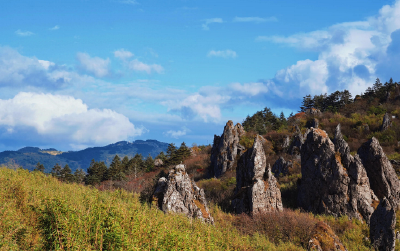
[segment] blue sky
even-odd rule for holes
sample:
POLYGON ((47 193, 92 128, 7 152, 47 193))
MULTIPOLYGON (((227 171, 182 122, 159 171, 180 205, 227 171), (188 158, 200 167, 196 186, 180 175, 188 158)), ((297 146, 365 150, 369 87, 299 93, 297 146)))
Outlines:
POLYGON ((180 0, 171 1, 111 0, 29 1, 2 1, 0 10, 0 150, 13 150, 25 146, 54 147, 60 150, 76 150, 91 146, 100 146, 122 140, 155 139, 166 142, 207 144, 212 142, 214 134, 221 134, 226 121, 242 122, 244 118, 267 106, 278 114, 282 111, 287 115, 297 111, 303 96, 347 89, 354 95, 361 93, 379 77, 383 82, 393 77, 395 81, 400 81, 400 1, 340 1, 212 1, 180 0))

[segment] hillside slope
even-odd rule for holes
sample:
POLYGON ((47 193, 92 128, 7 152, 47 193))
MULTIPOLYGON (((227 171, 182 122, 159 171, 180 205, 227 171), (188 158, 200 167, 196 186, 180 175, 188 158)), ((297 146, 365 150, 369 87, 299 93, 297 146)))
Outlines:
POLYGON ((75 184, 64 184, 55 179, 38 172, 30 173, 26 170, 20 169, 16 171, 2 167, 0 171, 0 250, 7 250, 176 250, 303 250, 289 243, 276 246, 268 241, 266 237, 259 235, 252 236, 241 234, 227 222, 221 220, 222 213, 215 208, 212 213, 216 218, 215 226, 210 225, 178 215, 165 214, 159 210, 140 203, 136 195, 120 190, 112 192, 108 191, 100 191, 96 189, 75 184))
POLYGON ((55 149, 48 149, 42 150, 36 147, 25 147, 17 151, 8 151, 0 152, 0 164, 15 166, 21 166, 26 169, 33 170, 38 162, 44 165, 46 172, 50 172, 54 165, 57 163, 63 166, 68 163, 72 171, 74 171, 78 168, 85 170, 89 167, 91 160, 94 159, 97 161, 104 161, 108 166, 116 154, 122 157, 127 156, 131 158, 136 154, 142 154, 143 157, 147 157, 150 154, 153 158, 159 154, 162 151, 166 152, 168 144, 154 140, 137 140, 133 142, 122 141, 102 147, 93 147, 78 151, 59 152, 55 149))

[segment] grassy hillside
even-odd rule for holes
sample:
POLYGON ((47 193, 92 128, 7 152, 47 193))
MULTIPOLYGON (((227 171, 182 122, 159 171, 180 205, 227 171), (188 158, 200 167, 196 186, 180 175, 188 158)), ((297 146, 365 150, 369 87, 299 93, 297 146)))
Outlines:
POLYGON ((139 203, 138 196, 121 190, 112 191, 100 191, 93 188, 75 184, 64 184, 55 179, 38 172, 30 172, 21 169, 13 170, 0 167, 0 250, 7 250, 177 250, 303 250, 290 243, 276 245, 268 241, 267 237, 257 234, 244 234, 231 225, 231 221, 227 220, 230 216, 214 208, 213 213, 216 220, 215 226, 210 226, 195 220, 190 220, 183 216, 166 214, 154 208, 139 203))

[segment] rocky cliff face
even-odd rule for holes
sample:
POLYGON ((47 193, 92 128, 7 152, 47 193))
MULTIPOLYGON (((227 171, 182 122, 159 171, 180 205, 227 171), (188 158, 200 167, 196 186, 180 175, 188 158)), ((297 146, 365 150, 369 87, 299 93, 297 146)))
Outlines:
POLYGON ((395 250, 395 246, 396 236, 395 232, 396 216, 395 211, 388 200, 385 197, 380 203, 371 218, 370 231, 370 236, 371 242, 375 249, 381 251, 390 251, 395 250))
POLYGON ((336 138, 337 152, 335 146, 331 141, 325 131, 319 129, 311 128, 301 149, 301 166, 302 178, 299 186, 298 203, 300 207, 312 212, 322 214, 329 214, 337 217, 345 214, 351 218, 363 219, 368 222, 373 210, 371 206, 374 196, 373 192, 369 189, 368 178, 358 157, 352 158, 348 151, 348 145, 341 137, 340 130, 336 132, 336 138))
POLYGON ((283 209, 280 190, 279 189, 275 177, 272 175, 270 167, 266 170, 266 158, 263 146, 264 140, 261 136, 257 135, 252 148, 242 155, 237 165, 236 174, 237 185, 235 191, 235 197, 232 201, 232 205, 236 213, 240 214, 244 212, 250 214, 275 211, 282 211, 283 209))
POLYGON ((352 156, 350 153, 350 149, 347 143, 343 138, 341 131, 340 124, 337 125, 335 132, 335 136, 334 140, 335 150, 336 154, 340 154, 341 163, 347 172, 350 178, 349 189, 349 199, 350 197, 351 208, 358 209, 361 215, 366 221, 368 223, 371 216, 374 210, 375 209, 371 206, 374 202, 379 200, 371 188, 368 176, 366 171, 363 165, 361 160, 358 155, 352 156))
POLYGON ((362 145, 358 150, 358 155, 359 155, 368 175, 370 184, 372 189, 380 200, 386 197, 389 202, 396 208, 400 205, 400 182, 391 163, 385 154, 377 139, 373 137, 372 139, 362 145))
POLYGON ((380 130, 383 131, 384 131, 390 128, 391 126, 391 121, 390 117, 388 113, 385 113, 385 114, 383 118, 382 124, 380 130))
POLYGON ((169 212, 182 213, 191 218, 198 218, 208 223, 213 224, 213 219, 209 211, 203 190, 196 186, 196 184, 189 177, 185 170, 185 166, 181 164, 174 167, 169 173, 167 178, 164 177, 160 178, 157 185, 152 199, 157 203, 160 209, 166 213, 169 212))
POLYGON ((283 157, 279 157, 279 158, 274 164, 272 167, 272 171, 276 177, 279 177, 279 175, 287 175, 289 170, 292 166, 292 162, 290 161, 285 161, 283 157))
POLYGON ((224 128, 224 132, 220 137, 216 135, 214 137, 214 141, 212 149, 210 158, 211 162, 211 176, 219 177, 229 169, 231 169, 236 159, 236 156, 242 152, 245 148, 239 144, 240 138, 245 132, 241 124, 238 124, 234 126, 232 121, 228 121, 224 128))

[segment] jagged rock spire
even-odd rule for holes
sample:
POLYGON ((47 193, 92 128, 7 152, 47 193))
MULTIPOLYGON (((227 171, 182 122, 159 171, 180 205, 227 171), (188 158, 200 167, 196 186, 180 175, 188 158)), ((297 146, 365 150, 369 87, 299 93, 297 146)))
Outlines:
POLYGON ((279 190, 276 179, 272 174, 270 165, 266 171, 266 158, 263 145, 265 141, 261 136, 257 135, 254 140, 254 143, 252 148, 242 155, 238 163, 236 171, 236 177, 237 183, 235 191, 235 199, 232 200, 232 206, 235 212, 239 214, 244 212, 250 214, 274 211, 279 211, 283 210, 280 190, 279 190))
POLYGON ((219 177, 228 170, 232 168, 236 159, 237 154, 241 155, 241 153, 245 148, 239 144, 240 138, 245 132, 241 124, 237 123, 234 127, 232 120, 229 120, 224 128, 223 134, 220 136, 214 135, 214 140, 210 158, 211 162, 211 176, 219 177))

